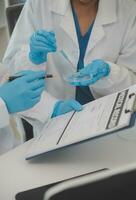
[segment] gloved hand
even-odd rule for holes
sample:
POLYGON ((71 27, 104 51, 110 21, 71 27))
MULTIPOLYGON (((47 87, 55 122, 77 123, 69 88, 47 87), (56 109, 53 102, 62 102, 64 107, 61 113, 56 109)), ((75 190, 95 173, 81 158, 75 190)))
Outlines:
POLYGON ((18 73, 18 77, 20 75, 22 76, 18 78, 13 81, 9 82, 7 82, 1 86, 0 87, 0 96, 4 101, 6 104, 9 113, 14 113, 26 110, 32 107, 40 101, 41 94, 43 91, 45 87, 45 81, 44 76, 45 78, 45 72, 43 71, 33 72, 35 71, 23 71, 20 73, 18 73))
POLYGON ((52 32, 48 32, 44 30, 40 30, 38 31, 37 31, 31 36, 30 41, 30 50, 29 57, 31 61, 35 64, 41 64, 47 61, 47 54, 50 52, 55 52, 57 47, 56 46, 56 42, 55 33, 51 31, 52 32))
POLYGON ((108 76, 110 72, 110 67, 108 63, 107 63, 102 60, 94 60, 93 62, 89 64, 78 72, 76 76, 77 82, 75 81, 72 82, 72 79, 69 83, 74 86, 87 86, 91 85, 95 83, 102 78, 108 76))
POLYGON ((74 110, 77 111, 81 111, 83 109, 81 104, 76 101, 77 100, 69 99, 71 100, 59 101, 57 102, 54 108, 53 115, 52 113, 52 118, 58 116, 69 112, 74 110))

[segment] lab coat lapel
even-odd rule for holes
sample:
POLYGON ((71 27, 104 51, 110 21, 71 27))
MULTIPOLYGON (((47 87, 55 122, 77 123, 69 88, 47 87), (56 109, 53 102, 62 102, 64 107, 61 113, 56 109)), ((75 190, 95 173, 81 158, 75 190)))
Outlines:
POLYGON ((76 32, 75 25, 74 23, 72 11, 70 6, 69 4, 69 8, 67 10, 66 14, 63 18, 61 22, 61 26, 60 24, 61 27, 73 41, 71 42, 74 42, 77 47, 78 47, 78 42, 76 32))
POLYGON ((75 25, 74 23, 73 16, 71 8, 70 0, 58 0, 56 4, 54 0, 54 6, 52 8, 53 12, 57 13, 55 14, 61 16, 60 28, 60 32, 63 31, 64 33, 64 38, 63 36, 62 40, 66 40, 65 39, 67 36, 68 40, 63 42, 63 50, 64 52, 67 56, 71 63, 72 61, 73 65, 74 67, 75 65, 75 69, 77 68, 77 64, 79 56, 79 47, 78 42, 75 25), (58 7, 59 5, 59 9, 58 7))
POLYGON ((108 25, 112 23, 116 22, 117 18, 116 9, 117 5, 117 1, 115 0, 110 2, 110 4, 109 5, 109 0, 100 0, 99 2, 99 6, 97 15, 95 21, 93 29, 89 40, 88 45, 86 52, 85 63, 88 64, 86 63, 90 62, 90 56, 91 52, 101 40, 105 37, 106 37, 106 32, 105 34, 104 26, 108 25))
POLYGON ((103 25, 98 24, 98 22, 96 21, 93 28, 92 33, 89 40, 87 50, 87 51, 85 52, 90 53, 91 50, 96 46, 98 42, 104 38, 105 34, 104 30, 102 26, 103 25))

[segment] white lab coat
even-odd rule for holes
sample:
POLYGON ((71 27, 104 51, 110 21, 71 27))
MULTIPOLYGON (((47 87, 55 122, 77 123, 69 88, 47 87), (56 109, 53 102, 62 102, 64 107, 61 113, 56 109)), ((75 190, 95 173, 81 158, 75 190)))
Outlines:
MULTIPOLYGON (((46 69, 48 73, 52 73, 55 78, 47 80, 47 89, 38 105, 23 114, 29 121, 33 121, 37 128, 40 130, 42 126, 50 117, 53 110, 53 106, 59 98, 60 99, 75 98, 75 88, 65 83, 63 76, 70 72, 71 73, 75 72, 77 68, 77 64, 79 56, 79 47, 74 23, 70 4, 70 0, 28 0, 26 3, 15 29, 6 52, 4 60, 5 64, 16 71, 19 71, 23 69, 34 69, 32 70, 46 69), (58 52, 54 54, 49 54, 47 63, 37 66, 36 66, 30 62, 28 57, 29 49, 29 39, 33 32, 40 29, 51 30, 55 32, 57 40, 58 52), (70 61, 69 63, 60 53, 61 49, 64 51, 70 61)), ((135 83, 136 83, 136 7, 136 3, 132 0, 100 0, 98 12, 96 18, 90 39, 88 45, 84 61, 85 65, 86 65, 95 59, 102 59, 109 63, 111 68, 111 72, 109 76, 102 79, 92 86, 90 87, 96 99, 97 98, 112 93, 125 88, 135 83)))
MULTIPOLYGON (((10 126, 10 119, 8 111, 5 103, 1 97, 0 100, 0 155, 10 150, 16 146, 17 145, 17 141, 14 135, 13 131, 10 126)), ((0 74, 2 78, 0 78, 0 82, 2 81, 3 75, 4 77, 3 71, 5 71, 1 65, 0 63, 0 74)))
POLYGON ((15 147, 16 140, 14 136, 13 132, 9 124, 10 124, 9 121, 9 115, 5 104, 3 100, 0 97, 0 155, 10 150, 15 147))

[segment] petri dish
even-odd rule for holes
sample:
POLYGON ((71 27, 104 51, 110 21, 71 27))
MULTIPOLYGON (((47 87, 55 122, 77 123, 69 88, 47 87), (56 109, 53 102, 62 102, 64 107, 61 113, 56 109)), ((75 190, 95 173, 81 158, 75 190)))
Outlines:
POLYGON ((79 83, 84 81, 88 81, 92 79, 92 77, 88 75, 84 76, 81 76, 79 72, 75 73, 66 75, 63 76, 63 79, 68 83, 79 83))

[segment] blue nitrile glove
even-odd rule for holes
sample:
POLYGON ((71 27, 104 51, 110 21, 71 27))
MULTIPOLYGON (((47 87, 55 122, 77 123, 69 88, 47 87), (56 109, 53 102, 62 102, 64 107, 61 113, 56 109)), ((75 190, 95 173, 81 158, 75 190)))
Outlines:
POLYGON ((44 76, 45 78, 45 72, 43 71, 33 72, 35 71, 23 71, 20 73, 16 74, 17 76, 21 75, 22 76, 10 82, 7 82, 0 86, 0 96, 4 101, 6 104, 9 113, 14 113, 26 110, 32 107, 40 101, 40 98, 43 91, 45 87, 45 81, 44 76))
POLYGON ((51 31, 52 32, 48 32, 44 30, 41 30, 37 31, 31 36, 30 41, 30 50, 29 57, 31 61, 35 64, 41 64, 47 61, 47 54, 50 52, 55 52, 57 48, 56 43, 55 33, 51 31))
POLYGON ((109 64, 104 61, 99 59, 100 60, 95 60, 91 63, 89 64, 78 72, 76 76, 77 82, 75 81, 72 82, 72 80, 68 82, 72 85, 75 86, 87 86, 91 85, 95 83, 102 78, 108 76, 110 73, 110 68, 109 64))
POLYGON ((53 115, 52 113, 52 118, 58 116, 69 112, 74 110, 77 111, 81 111, 83 108, 81 104, 75 100, 71 99, 70 100, 60 101, 57 102, 54 108, 53 115))

